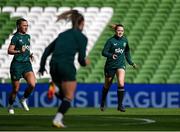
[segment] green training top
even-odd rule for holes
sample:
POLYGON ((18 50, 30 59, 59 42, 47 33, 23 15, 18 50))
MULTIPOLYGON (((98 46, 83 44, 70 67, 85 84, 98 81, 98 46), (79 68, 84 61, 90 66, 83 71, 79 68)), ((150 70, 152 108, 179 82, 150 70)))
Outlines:
POLYGON ((71 28, 73 29, 66 30, 65 32, 60 33, 58 37, 46 48, 42 56, 40 64, 41 68, 44 68, 45 66, 46 60, 48 56, 52 53, 53 53, 52 56, 51 61, 53 61, 63 65, 66 66, 67 64, 75 66, 74 65, 74 57, 77 52, 78 52, 78 60, 80 64, 80 65, 84 66, 86 65, 85 60, 86 54, 87 38, 80 30, 71 28))
POLYGON ((103 50, 102 51, 102 55, 106 57, 107 57, 106 63, 105 66, 107 68, 124 68, 125 70, 125 60, 127 60, 128 64, 133 65, 133 63, 131 59, 130 52, 129 48, 128 41, 124 36, 120 37, 114 36, 107 40, 107 41, 105 45, 103 50), (113 54, 116 54, 117 55, 117 59, 114 60, 112 57, 113 54))
POLYGON ((30 35, 26 34, 21 34, 17 32, 18 33, 15 33, 11 40, 11 45, 15 45, 15 50, 20 50, 21 52, 22 47, 25 47, 26 49, 27 50, 23 53, 15 54, 13 60, 13 61, 24 62, 30 61, 30 35))

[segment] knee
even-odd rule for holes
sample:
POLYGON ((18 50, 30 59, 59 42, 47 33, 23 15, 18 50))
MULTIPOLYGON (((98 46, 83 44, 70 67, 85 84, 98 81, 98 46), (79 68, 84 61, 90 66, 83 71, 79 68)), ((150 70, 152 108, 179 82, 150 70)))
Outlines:
POLYGON ((66 95, 63 99, 65 98, 66 99, 70 102, 73 100, 73 97, 67 96, 66 95))
POLYGON ((109 89, 109 87, 110 87, 112 83, 110 82, 106 83, 105 83, 104 87, 105 89, 109 89))
POLYGON ((120 81, 118 85, 118 87, 120 87, 124 88, 124 82, 122 81, 120 81))
POLYGON ((109 87, 111 86, 107 86, 107 85, 102 88, 105 90, 109 90, 109 87))
POLYGON ((122 89, 124 89, 124 84, 121 84, 118 86, 122 89))
POLYGON ((74 96, 75 95, 69 94, 65 94, 64 97, 64 98, 68 99, 70 102, 73 100, 74 96))
POLYGON ((118 86, 119 91, 120 90, 124 90, 124 86, 120 86, 122 85, 118 86))

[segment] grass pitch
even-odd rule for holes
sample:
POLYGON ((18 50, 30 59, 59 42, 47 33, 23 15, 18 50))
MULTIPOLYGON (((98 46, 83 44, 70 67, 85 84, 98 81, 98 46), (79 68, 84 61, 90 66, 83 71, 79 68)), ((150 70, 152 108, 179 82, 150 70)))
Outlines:
POLYGON ((102 112, 96 108, 71 108, 68 112, 64 119, 64 122, 67 128, 55 128, 51 126, 52 120, 56 112, 57 108, 31 108, 29 112, 26 112, 19 108, 15 108, 15 115, 9 115, 6 108, 0 108, 0 131, 8 131, 12 130, 21 131, 29 131, 33 130, 37 131, 41 130, 42 131, 74 131, 72 130, 79 131, 176 131, 180 130, 180 109, 153 109, 131 108, 127 109, 127 111, 123 113, 118 111, 114 108, 109 108, 102 112))

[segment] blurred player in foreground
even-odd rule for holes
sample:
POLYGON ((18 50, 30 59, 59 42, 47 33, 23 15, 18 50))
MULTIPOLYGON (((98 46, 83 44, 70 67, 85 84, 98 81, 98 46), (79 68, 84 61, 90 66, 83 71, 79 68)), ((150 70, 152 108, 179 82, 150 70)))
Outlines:
POLYGON ((33 60, 33 56, 30 52, 30 35, 26 34, 28 28, 28 24, 27 20, 26 20, 22 18, 18 19, 16 23, 17 27, 17 31, 12 38, 8 50, 8 54, 13 55, 14 55, 14 57, 11 63, 10 70, 12 85, 12 91, 10 94, 8 104, 9 102, 8 109, 9 114, 14 114, 13 104, 15 100, 17 94, 19 90, 20 84, 20 79, 23 77, 26 81, 28 85, 28 86, 24 93, 23 97, 20 101, 21 104, 23 108, 27 111, 29 111, 28 105, 27 105, 26 101, 29 96, 35 87, 35 77, 30 60, 34 61, 33 60))
POLYGON ((118 105, 117 110, 122 111, 120 112, 125 112, 125 109, 122 103, 123 101, 124 93, 125 89, 124 91, 125 70, 126 69, 125 60, 127 60, 128 64, 133 66, 133 68, 135 68, 137 67, 135 63, 133 63, 131 59, 129 45, 128 46, 128 41, 124 35, 124 29, 123 25, 119 24, 115 25, 112 25, 113 30, 114 28, 115 34, 115 35, 108 39, 106 43, 102 52, 103 57, 107 57, 106 63, 104 69, 105 81, 102 92, 101 106, 100 107, 101 111, 104 111, 105 103, 107 94, 110 87, 112 83, 113 79, 116 73, 118 85, 117 93, 118 101, 118 105))
POLYGON ((64 32, 59 34, 59 35, 45 50, 43 54, 41 59, 39 72, 42 76, 45 70, 45 65, 47 57, 52 53, 52 56, 50 64, 50 72, 52 79, 52 80, 59 89, 63 96, 62 102, 58 109, 58 110, 53 120, 53 126, 60 128, 65 126, 63 123, 63 119, 64 115, 68 110, 70 108, 70 104, 74 96, 74 91, 75 93, 77 83, 76 80, 76 69, 74 65, 74 58, 76 53, 78 53, 78 62, 79 62, 81 66, 85 66, 90 63, 88 59, 86 59, 86 54, 87 38, 82 32, 84 25, 84 17, 76 10, 72 10, 65 12, 58 16, 58 20, 64 19, 67 20, 71 20, 72 24, 72 28, 67 30, 64 32))

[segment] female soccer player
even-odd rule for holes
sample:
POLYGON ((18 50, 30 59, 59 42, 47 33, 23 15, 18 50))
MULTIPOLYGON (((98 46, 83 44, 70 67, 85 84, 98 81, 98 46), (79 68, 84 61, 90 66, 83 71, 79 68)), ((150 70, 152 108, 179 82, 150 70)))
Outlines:
POLYGON ((14 55, 14 57, 11 63, 10 70, 12 85, 12 92, 10 93, 9 100, 8 110, 9 114, 14 114, 13 103, 19 90, 20 85, 20 81, 18 80, 23 77, 26 81, 28 85, 27 89, 25 90, 23 98, 20 101, 20 102, 25 110, 28 111, 29 111, 29 109, 26 103, 26 101, 29 96, 35 87, 35 76, 32 67, 32 63, 31 65, 30 59, 33 60, 33 56, 34 55, 30 54, 30 35, 26 34, 28 28, 28 24, 27 20, 21 18, 16 21, 17 31, 14 35, 11 40, 11 42, 8 48, 8 54, 13 55, 14 55))
POLYGON ((78 52, 78 60, 81 66, 85 66, 90 63, 88 59, 86 59, 86 54, 87 38, 82 32, 84 25, 84 17, 76 10, 71 10, 66 12, 65 12, 58 16, 58 20, 64 19, 73 21, 72 22, 72 28, 67 30, 64 32, 60 33, 58 37, 46 48, 43 54, 41 59, 39 72, 42 76, 45 70, 45 65, 47 57, 52 53, 52 56, 50 64, 50 73, 53 81, 63 94, 63 99, 61 104, 58 109, 58 111, 53 120, 53 126, 60 128, 61 127, 65 127, 63 123, 63 117, 70 107, 71 100, 73 99, 74 93, 75 92, 77 83, 76 82, 76 70, 74 64, 74 58, 76 53, 78 52))
POLYGON ((128 64, 134 66, 132 67, 136 68, 135 62, 134 64, 131 59, 130 52, 129 48, 128 41, 124 35, 123 37, 124 32, 124 28, 123 25, 119 24, 115 25, 112 25, 113 30, 114 28, 115 34, 115 35, 108 39, 102 51, 102 55, 106 57, 107 57, 106 63, 104 69, 105 81, 102 92, 102 96, 101 105, 100 107, 101 111, 104 111, 104 107, 106 99, 107 94, 110 87, 112 83, 113 79, 116 73, 118 84, 118 88, 117 92, 118 100, 118 105, 117 109, 120 111, 125 112, 125 109, 122 104, 123 100, 124 92, 125 91, 124 88, 125 70, 126 66, 125 64, 125 60, 127 60, 128 64))

